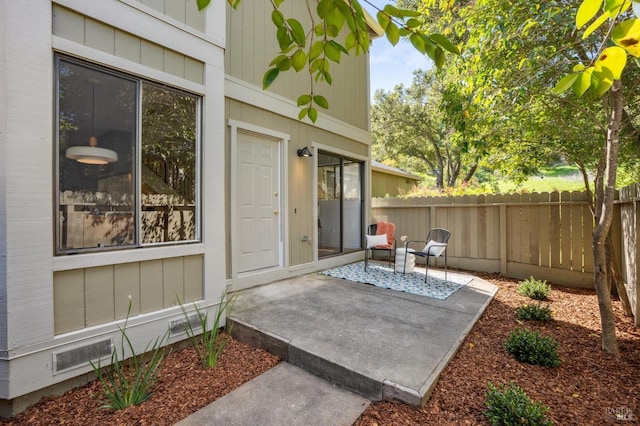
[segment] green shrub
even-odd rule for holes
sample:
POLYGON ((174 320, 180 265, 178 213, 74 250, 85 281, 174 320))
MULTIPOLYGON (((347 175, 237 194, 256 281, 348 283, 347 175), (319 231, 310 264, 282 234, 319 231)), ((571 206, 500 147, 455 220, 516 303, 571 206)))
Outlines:
POLYGON ((505 344, 506 350, 515 358, 519 361, 547 367, 557 367, 561 362, 557 352, 558 342, 550 336, 541 336, 538 332, 534 332, 524 329, 515 329, 508 338, 505 344))
POLYGON ((234 298, 226 298, 226 290, 221 296, 213 323, 209 328, 208 313, 203 313, 194 302, 194 307, 196 311, 198 320, 198 325, 195 330, 189 319, 187 313, 181 303, 182 312, 185 316, 187 328, 186 330, 190 343, 196 351, 199 358, 204 368, 213 368, 217 363, 217 359, 230 339, 229 335, 225 336, 220 336, 220 324, 223 314, 232 307, 234 298), (198 335, 196 331, 202 331, 198 335))
POLYGON ((134 405, 138 405, 147 400, 151 394, 151 389, 157 379, 160 367, 164 357, 164 345, 169 336, 168 331, 163 337, 159 337, 147 345, 142 353, 136 354, 133 344, 126 333, 126 329, 132 306, 130 298, 127 315, 123 327, 118 326, 121 333, 121 348, 119 356, 117 349, 112 352, 111 359, 111 364, 108 368, 102 369, 99 359, 97 364, 90 362, 102 385, 103 409, 120 410, 134 405), (128 348, 132 356, 126 360, 125 348, 128 348))
POLYGON ((544 416, 550 408, 543 405, 539 402, 533 402, 520 387, 511 382, 505 390, 505 384, 501 384, 499 389, 490 382, 488 384, 489 391, 486 394, 486 403, 487 409, 484 413, 493 426, 529 425, 532 426, 549 426, 554 424, 544 416))
POLYGON ((550 308, 546 306, 536 305, 524 305, 516 308, 516 317, 520 320, 550 321, 552 317, 552 313, 550 308))
POLYGON ((546 299, 551 288, 546 281, 537 280, 532 277, 531 276, 528 280, 521 281, 517 289, 517 292, 522 295, 536 300, 544 300, 546 299))

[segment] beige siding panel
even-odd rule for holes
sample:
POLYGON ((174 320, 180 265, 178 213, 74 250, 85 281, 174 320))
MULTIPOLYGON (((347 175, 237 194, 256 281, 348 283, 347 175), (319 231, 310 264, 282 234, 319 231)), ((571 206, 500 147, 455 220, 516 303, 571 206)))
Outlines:
POLYGON ((163 48, 153 43, 143 40, 141 42, 141 64, 159 70, 164 70, 164 55, 163 48))
POLYGON ((141 61, 141 43, 140 39, 128 33, 122 31, 116 30, 115 37, 115 55, 122 58, 138 63, 141 61))
POLYGON ((115 318, 120 319, 125 318, 127 314, 129 306, 129 302, 131 299, 131 315, 139 315, 141 303, 140 296, 140 262, 132 263, 120 264, 114 266, 115 286, 115 318))
POLYGON ((184 298, 183 302, 191 302, 203 299, 203 256, 197 255, 199 256, 189 256, 184 258, 184 298))
POLYGON ((141 262, 140 267, 140 287, 141 313, 147 313, 164 308, 163 283, 163 260, 154 260, 149 261, 141 262))
MULTIPOLYGON (((204 32, 205 28, 205 18, 206 14, 198 10, 197 3, 196 1, 187 1, 186 10, 186 19, 185 23, 190 27, 200 31, 204 32)), ((227 9, 231 9, 229 6, 227 9)))
MULTIPOLYGON (((186 0, 165 0, 164 5, 164 13, 168 16, 182 23, 186 23, 186 0)), ((195 4, 197 2, 193 1, 191 2, 195 4)))
POLYGON ((164 64, 163 68, 165 72, 181 77, 184 77, 184 72, 185 68, 184 63, 184 56, 174 51, 168 49, 164 49, 164 64))
POLYGON ((149 7, 159 12, 164 14, 165 12, 164 8, 165 6, 165 0, 141 0, 140 2, 144 5, 149 7))
POLYGON ((201 62, 196 60, 189 57, 184 57, 184 74, 185 78, 189 80, 200 84, 204 84, 204 64, 201 62))
POLYGON ((177 258, 163 259, 163 290, 164 298, 163 303, 164 307, 170 307, 178 304, 178 298, 184 301, 184 262, 183 258, 179 257, 177 258))
POLYGON ((56 6, 53 6, 53 34, 60 37, 83 45, 85 41, 85 32, 84 17, 68 9, 56 6))
POLYGON ((80 269, 64 271, 54 273, 54 330, 55 334, 60 334, 81 329, 85 327, 84 291, 84 270, 80 269))
POLYGON ((85 19, 85 45, 111 54, 115 54, 115 29, 112 27, 91 19, 85 19))
POLYGON ((85 270, 86 327, 88 327, 112 321, 115 319, 114 298, 114 267, 110 265, 101 267, 89 268, 85 270))

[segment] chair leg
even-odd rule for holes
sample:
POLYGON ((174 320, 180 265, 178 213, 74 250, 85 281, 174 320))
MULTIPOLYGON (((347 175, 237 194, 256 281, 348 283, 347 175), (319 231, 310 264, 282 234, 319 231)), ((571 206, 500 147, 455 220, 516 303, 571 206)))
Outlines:
POLYGON ((364 271, 366 272, 368 264, 368 254, 369 250, 367 249, 365 249, 365 260, 364 271))
POLYGON ((427 282, 428 278, 429 260, 429 256, 426 256, 425 258, 426 262, 425 277, 425 284, 429 283, 427 282))
POLYGON ((447 281, 447 253, 445 249, 445 281, 447 281))

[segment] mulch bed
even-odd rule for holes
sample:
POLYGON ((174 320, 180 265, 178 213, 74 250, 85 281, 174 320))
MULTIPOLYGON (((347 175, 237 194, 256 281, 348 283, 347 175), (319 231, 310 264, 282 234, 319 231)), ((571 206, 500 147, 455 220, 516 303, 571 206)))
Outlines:
MULTIPOLYGON (((372 404, 356 422, 357 426, 384 425, 470 425, 489 424, 483 412, 486 408, 484 401, 488 381, 496 384, 513 382, 523 388, 530 398, 551 407, 548 416, 558 425, 640 424, 640 328, 634 327, 632 319, 623 315, 618 301, 614 301, 621 361, 607 355, 601 349, 600 324, 596 297, 593 291, 569 289, 553 286, 547 305, 554 311, 553 321, 546 323, 517 321, 514 313, 516 307, 533 302, 515 292, 518 281, 494 275, 480 275, 500 288, 497 295, 441 376, 427 404, 421 410, 400 403, 384 401, 372 404), (502 344, 516 327, 537 330, 558 340, 562 364, 557 368, 548 368, 520 363, 508 355, 502 344), (622 420, 616 420, 616 413, 622 420)), ((150 399, 139 406, 116 412, 100 410, 100 384, 95 382, 70 391, 61 396, 48 398, 13 419, 0 421, 0 425, 103 424, 118 425, 171 425, 276 365, 281 360, 265 352, 231 339, 215 368, 206 370, 201 367, 194 351, 190 348, 174 351, 165 359, 159 381, 150 399)))

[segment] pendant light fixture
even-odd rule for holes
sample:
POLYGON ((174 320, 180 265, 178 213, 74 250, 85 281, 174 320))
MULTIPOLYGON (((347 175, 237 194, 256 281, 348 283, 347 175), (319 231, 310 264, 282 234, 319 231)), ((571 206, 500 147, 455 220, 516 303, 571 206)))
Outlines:
POLYGON ((89 145, 87 146, 82 145, 69 147, 66 151, 66 158, 72 159, 80 163, 98 165, 105 165, 105 164, 117 162, 118 158, 118 154, 112 150, 98 147, 98 142, 96 137, 94 136, 95 132, 95 86, 99 84, 98 80, 91 79, 87 81, 92 87, 92 135, 89 139, 89 145))

